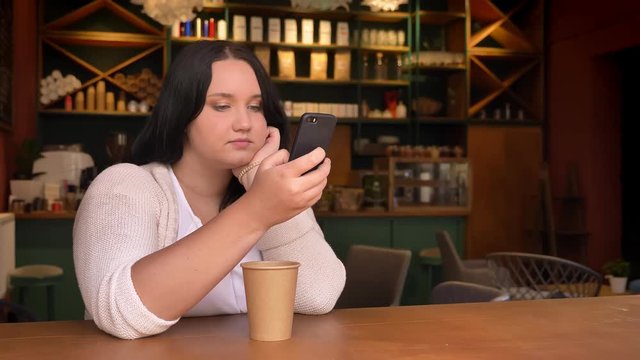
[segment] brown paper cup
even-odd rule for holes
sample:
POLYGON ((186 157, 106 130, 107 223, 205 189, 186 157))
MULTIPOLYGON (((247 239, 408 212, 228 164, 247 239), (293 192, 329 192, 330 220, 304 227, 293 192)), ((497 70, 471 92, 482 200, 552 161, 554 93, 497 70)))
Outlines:
POLYGON ((242 263, 243 272, 251 339, 263 341, 276 341, 289 339, 291 335, 293 319, 293 312, 299 263, 291 261, 255 261, 242 263))

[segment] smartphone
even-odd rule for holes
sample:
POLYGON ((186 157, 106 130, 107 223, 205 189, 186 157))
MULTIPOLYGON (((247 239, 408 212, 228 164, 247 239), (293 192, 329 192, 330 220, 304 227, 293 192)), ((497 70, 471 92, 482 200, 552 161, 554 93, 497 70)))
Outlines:
MULTIPOLYGON (((305 113, 301 116, 298 128, 290 152, 290 161, 306 154, 318 147, 322 148, 328 153, 329 148, 337 121, 337 119, 334 115, 322 113, 305 113)), ((317 166, 308 171, 316 170, 317 166)))

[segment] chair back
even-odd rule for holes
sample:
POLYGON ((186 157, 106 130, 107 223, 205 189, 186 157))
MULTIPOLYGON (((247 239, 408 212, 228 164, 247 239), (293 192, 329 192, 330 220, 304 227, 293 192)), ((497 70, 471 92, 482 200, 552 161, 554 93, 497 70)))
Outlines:
POLYGON ((509 297, 507 293, 499 289, 478 284, 456 281, 446 281, 439 284, 432 289, 430 301, 433 304, 471 303, 479 302, 502 301, 508 300, 509 297))
POLYGON ((452 241, 448 232, 446 231, 436 231, 436 239, 441 256, 443 271, 443 279, 446 281, 463 281, 463 276, 464 265, 462 262, 452 241))
POLYGON ((496 285, 509 293, 512 300, 520 300, 577 297, 589 297, 598 295, 603 281, 602 276, 593 270, 576 262, 552 256, 536 254, 509 252, 498 252, 487 255, 489 266, 494 272, 496 277, 496 285))
POLYGON ((346 278, 345 288, 337 302, 335 308, 376 307, 394 306, 399 305, 411 257, 411 251, 403 249, 397 249, 360 245, 351 245, 345 264, 346 278))

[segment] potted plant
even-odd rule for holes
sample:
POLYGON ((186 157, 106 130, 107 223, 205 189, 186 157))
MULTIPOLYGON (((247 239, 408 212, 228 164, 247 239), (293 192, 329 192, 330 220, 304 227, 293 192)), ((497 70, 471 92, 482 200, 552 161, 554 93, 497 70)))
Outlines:
POLYGON ((24 200, 27 203, 31 203, 34 198, 43 196, 43 182, 34 178, 44 173, 33 173, 33 165, 36 160, 42 157, 40 145, 34 139, 25 139, 22 143, 20 148, 16 156, 16 169, 10 181, 10 185, 11 193, 15 198, 24 200))
POLYGON ((609 281, 612 293, 620 294, 626 291, 627 280, 630 273, 630 263, 621 259, 617 259, 612 261, 607 262, 603 267, 603 271, 605 274, 605 276, 609 281))

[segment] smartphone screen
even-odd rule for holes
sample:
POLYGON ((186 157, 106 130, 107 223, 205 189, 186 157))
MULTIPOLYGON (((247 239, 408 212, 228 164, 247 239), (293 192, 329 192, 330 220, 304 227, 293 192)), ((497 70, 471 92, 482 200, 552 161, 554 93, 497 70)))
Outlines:
MULTIPOLYGON (((327 154, 333 135, 337 120, 334 115, 322 113, 306 113, 301 116, 300 121, 290 152, 290 161, 306 154, 318 147, 323 148, 327 154)), ((317 166, 313 169, 314 171, 317 166)))

